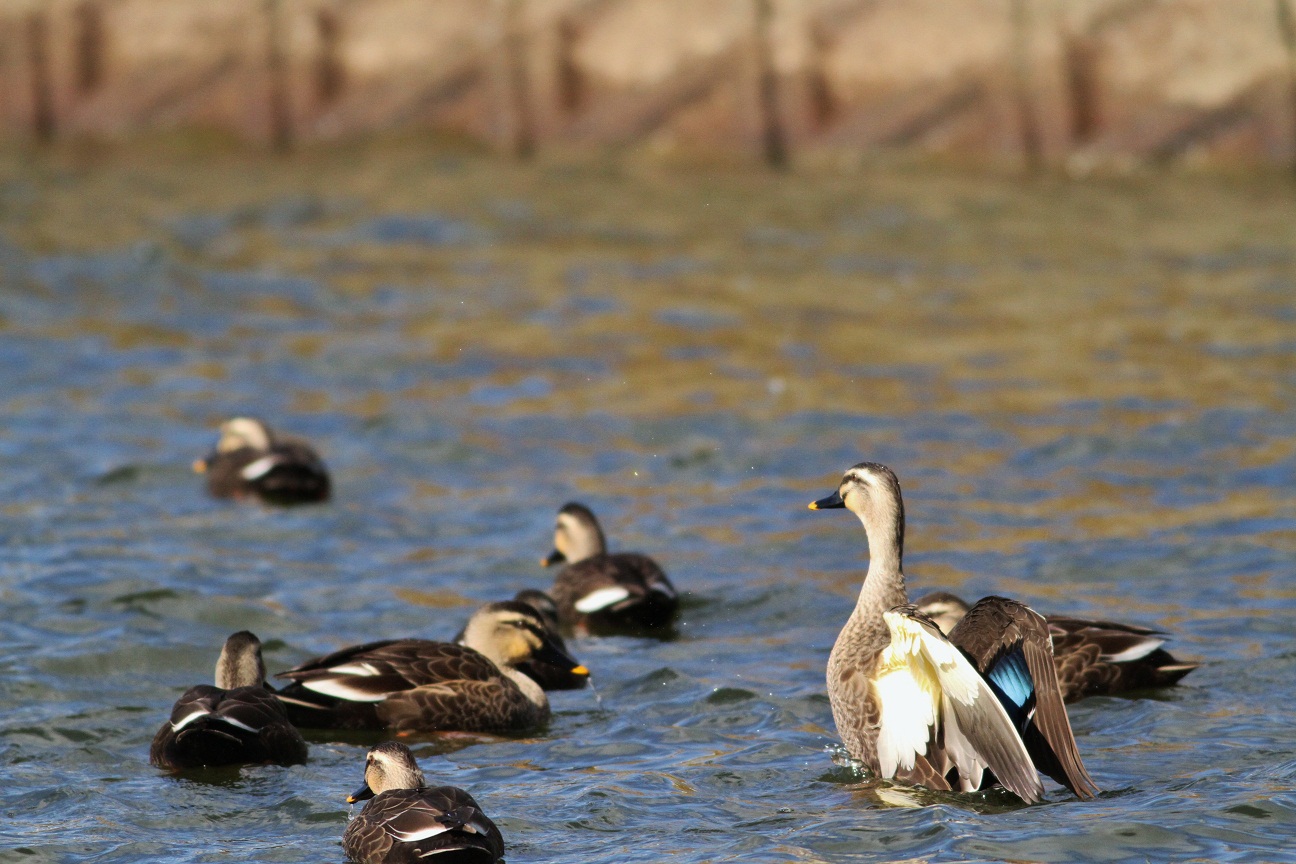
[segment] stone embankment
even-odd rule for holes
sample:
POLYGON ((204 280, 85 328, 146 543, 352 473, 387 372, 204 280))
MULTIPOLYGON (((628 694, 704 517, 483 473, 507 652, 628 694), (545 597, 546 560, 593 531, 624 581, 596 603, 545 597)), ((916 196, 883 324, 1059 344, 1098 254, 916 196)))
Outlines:
POLYGON ((661 152, 745 152, 773 163, 897 148, 1074 168, 1183 160, 1290 163, 1296 150, 1296 0, 219 0, 0 0, 0 133, 9 139, 119 138, 173 128, 216 129, 283 148, 307 141, 409 130, 476 140, 517 156, 543 150, 644 148, 661 152))

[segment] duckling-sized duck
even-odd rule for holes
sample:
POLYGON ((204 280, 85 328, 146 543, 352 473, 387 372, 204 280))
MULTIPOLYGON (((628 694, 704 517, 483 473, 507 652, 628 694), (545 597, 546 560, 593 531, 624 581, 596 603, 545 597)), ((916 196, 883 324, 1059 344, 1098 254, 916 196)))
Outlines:
POLYGON ((976 791, 994 780, 1030 804, 1043 799, 1037 768, 1084 799, 1098 792, 1080 760, 1056 677, 1047 626, 1042 617, 1017 602, 993 596, 980 601, 947 638, 933 620, 908 603, 902 568, 904 513, 899 481, 889 467, 864 461, 847 470, 835 492, 810 504, 811 509, 849 508, 862 521, 868 538, 870 561, 857 603, 834 645, 827 666, 827 686, 835 723, 850 756, 881 778, 938 790, 976 791))
POLYGON ((550 707, 541 686, 518 669, 520 663, 538 660, 564 669, 570 674, 588 677, 588 670, 562 651, 551 640, 538 613, 526 604, 507 601, 487 605, 473 615, 465 628, 463 645, 419 639, 386 640, 350 647, 307 662, 277 675, 291 681, 279 694, 295 723, 308 728, 386 729, 401 733, 444 731, 498 732, 524 730, 543 725, 550 717, 550 707))
POLYGON ((198 685, 187 690, 174 705, 170 718, 156 733, 150 749, 150 763, 158 767, 172 769, 268 762, 284 765, 303 764, 307 757, 307 746, 300 733, 290 723, 284 708, 265 683, 265 671, 259 639, 249 631, 240 631, 227 638, 216 666, 216 686, 198 685))
POLYGON ((216 448, 208 457, 195 461, 194 471, 206 474, 208 491, 215 497, 241 499, 256 498, 271 504, 294 504, 326 501, 330 496, 330 479, 323 462, 310 445, 300 438, 275 435, 264 422, 250 417, 237 417, 222 423, 216 448))
MULTIPOLYGON (((1164 632, 1140 626, 1060 616, 1046 615, 1045 619, 1052 639, 1054 662, 1064 701, 1073 702, 1092 695, 1106 695, 1171 686, 1201 664, 1181 662, 1162 647, 1166 642, 1164 632)), ((934 620, 948 634, 967 614, 969 607, 962 599, 948 592, 932 592, 915 601, 916 606, 934 620)))
MULTIPOLYGON (((553 664, 535 658, 517 663, 517 669, 540 685, 545 691, 576 690, 589 686, 590 678, 587 672, 583 670, 578 674, 565 663, 553 664)), ((553 644, 565 655, 569 652, 559 632, 557 608, 552 598, 543 592, 531 588, 517 592, 513 600, 528 605, 534 610, 553 644)), ((459 644, 464 644, 465 631, 461 630, 452 640, 459 644)))
POLYGON ((369 750, 362 787, 347 798, 348 803, 368 800, 360 814, 349 822, 343 834, 343 848, 349 860, 363 864, 405 864, 409 862, 435 861, 439 864, 492 864, 502 858, 505 846, 500 832, 469 793, 451 786, 429 787, 410 750, 399 742, 386 742, 369 750))
POLYGON ((563 561, 568 564, 556 577, 551 593, 561 624, 586 630, 607 631, 622 628, 656 628, 668 625, 678 609, 678 594, 665 573, 654 560, 642 554, 631 552, 608 554, 604 534, 592 511, 581 504, 573 502, 563 506, 557 515, 554 534, 554 549, 542 562, 546 567, 563 561))

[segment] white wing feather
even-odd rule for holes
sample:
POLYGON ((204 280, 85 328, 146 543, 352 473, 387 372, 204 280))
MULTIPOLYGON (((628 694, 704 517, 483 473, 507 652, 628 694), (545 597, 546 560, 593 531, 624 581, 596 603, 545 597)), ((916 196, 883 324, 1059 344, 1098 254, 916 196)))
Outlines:
POLYGON ((1017 757, 1030 764, 1029 754, 1003 708, 974 667, 952 643, 907 616, 888 611, 882 615, 891 633, 891 642, 880 658, 881 667, 888 670, 877 682, 882 709, 882 723, 878 743, 883 777, 891 777, 898 766, 912 767, 915 755, 927 753, 929 725, 934 725, 933 735, 942 729, 945 754, 958 770, 963 791, 978 789, 987 763, 969 738, 969 730, 961 728, 953 701, 965 706, 976 706, 992 726, 995 737, 1010 742, 1008 746, 1017 750, 1017 757), (895 761, 888 774, 888 763, 883 757, 883 741, 896 750, 895 761), (890 685, 890 693, 881 684, 890 677, 908 683, 890 685), (886 700, 901 701, 894 709, 886 700))
POLYGON ((249 481, 255 480, 265 475, 277 465, 279 461, 274 455, 269 455, 257 459, 244 467, 240 473, 244 480, 249 481))
POLYGON ((435 825, 420 829, 409 831, 402 831, 391 828, 389 824, 387 828, 389 834, 393 837, 401 841, 408 842, 414 842, 444 833, 450 830, 446 825, 435 825))
POLYGON ((583 597, 573 605, 575 609, 584 614, 588 614, 599 611, 627 599, 630 595, 629 589, 618 586, 611 586, 598 589, 583 597))
POLYGON ((210 712, 205 709, 199 709, 188 715, 179 721, 172 723, 172 731, 178 732, 192 722, 202 717, 209 716, 210 712))

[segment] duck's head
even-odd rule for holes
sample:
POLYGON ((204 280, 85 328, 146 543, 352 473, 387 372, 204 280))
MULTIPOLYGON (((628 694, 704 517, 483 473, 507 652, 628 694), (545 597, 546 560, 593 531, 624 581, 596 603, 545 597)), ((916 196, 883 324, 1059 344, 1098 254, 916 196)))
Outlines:
POLYGON ((249 417, 235 417, 223 423, 220 428, 221 433, 216 447, 217 453, 228 453, 244 448, 262 451, 268 450, 272 444, 273 436, 268 426, 261 420, 249 417))
POLYGON ((873 462, 860 462, 846 471, 834 493, 809 504, 809 509, 816 510, 845 508, 856 514, 869 534, 871 547, 875 531, 893 531, 897 548, 902 549, 904 533, 904 508, 899 482, 893 471, 885 465, 873 462))
POLYGON ((533 660, 561 668, 577 676, 588 676, 588 670, 559 647, 550 633, 540 613, 525 603, 514 601, 491 603, 474 613, 465 628, 462 644, 481 653, 498 665, 512 667, 524 662, 533 660))
POLYGON ((952 593, 941 591, 936 591, 925 595, 914 601, 914 605, 923 613, 932 618, 944 633, 949 634, 953 627, 959 623, 969 610, 968 603, 952 593))
POLYGON ((214 450, 208 457, 193 462, 194 472, 203 473, 208 469, 215 458, 220 455, 230 453, 246 448, 259 452, 269 451, 273 441, 273 436, 268 426, 258 419, 247 417, 237 417, 224 422, 220 428, 220 435, 214 450))
POLYGON ((265 669, 259 639, 249 631, 240 631, 227 638, 217 662, 215 673, 215 684, 223 689, 258 686, 263 685, 265 680, 265 669))
POLYGON ((575 563, 605 552, 606 544, 604 534, 595 516, 589 508, 579 503, 572 502, 563 506, 556 517, 554 533, 554 549, 541 563, 546 566, 562 562, 575 563))
POLYGON ((513 599, 517 602, 530 606, 539 616, 548 630, 555 632, 559 629, 559 622, 558 609, 556 603, 547 593, 534 589, 525 589, 518 592, 513 599))
POLYGON ((368 799, 389 790, 422 788, 427 782, 412 753, 406 745, 398 742, 384 742, 371 749, 367 757, 363 785, 347 797, 347 803, 354 803, 368 799))

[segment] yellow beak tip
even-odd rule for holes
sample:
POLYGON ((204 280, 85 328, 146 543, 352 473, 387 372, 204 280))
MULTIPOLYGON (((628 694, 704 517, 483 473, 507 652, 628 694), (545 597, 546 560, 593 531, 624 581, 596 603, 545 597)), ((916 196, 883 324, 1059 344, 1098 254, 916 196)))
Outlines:
POLYGON ((808 504, 808 509, 813 510, 817 510, 819 509, 816 503, 812 502, 808 504))
POLYGON ((352 795, 348 795, 346 798, 346 803, 351 804, 356 803, 357 799, 352 795))
POLYGON ((195 473, 202 474, 206 472, 208 466, 206 461, 202 459, 193 461, 192 468, 195 473))
POLYGON ((571 671, 571 673, 578 676, 588 677, 590 674, 589 670, 583 665, 575 666, 571 671))

